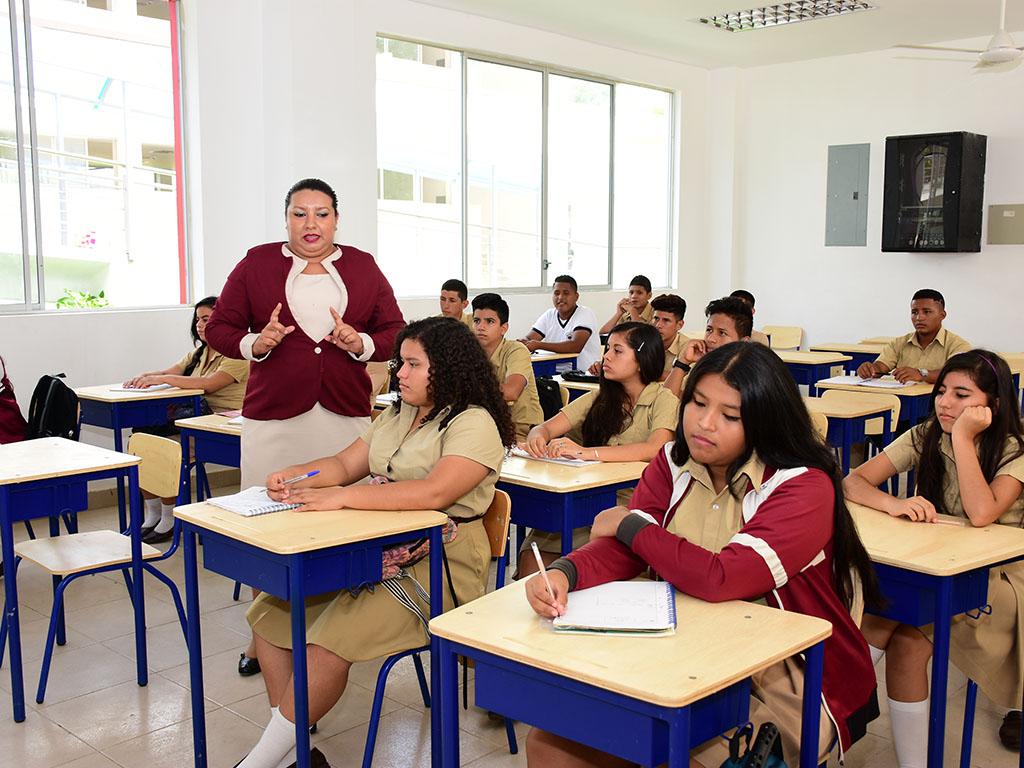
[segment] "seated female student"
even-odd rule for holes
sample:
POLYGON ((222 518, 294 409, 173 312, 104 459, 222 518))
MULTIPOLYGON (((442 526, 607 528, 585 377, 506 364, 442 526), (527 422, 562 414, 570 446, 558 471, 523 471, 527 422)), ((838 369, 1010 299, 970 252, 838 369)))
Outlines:
MULTIPOLYGON (((891 514, 924 523, 935 521, 937 512, 967 518, 976 528, 995 523, 1020 527, 1024 522, 1024 443, 1016 392, 1007 363, 995 353, 978 349, 952 356, 941 369, 935 385, 934 415, 897 439, 880 454, 853 471, 843 484, 848 499, 891 514), (916 469, 918 496, 901 500, 875 487, 894 475, 916 469)), ((991 570, 987 592, 992 614, 955 621, 951 627, 950 654, 951 662, 977 682, 990 701, 1007 708, 1020 706, 1024 674, 1024 564, 1018 563, 991 570)), ((887 687, 895 748, 900 767, 926 765, 929 703, 928 663, 932 653, 930 627, 919 628, 868 615, 862 627, 876 663, 885 654, 887 687)), ((1014 709, 999 732, 1005 744, 1019 748, 1019 717, 1014 709)))
MULTIPOLYGON (((204 394, 200 401, 201 414, 194 414, 191 405, 176 405, 169 408, 167 425, 139 430, 170 437, 179 433, 172 423, 177 419, 241 408, 249 373, 248 361, 228 358, 207 346, 205 329, 215 307, 218 296, 209 296, 195 304, 190 331, 195 348, 167 369, 143 373, 124 382, 123 386, 130 388, 145 388, 160 384, 187 389, 202 389, 204 394)), ((152 544, 168 541, 172 537, 174 497, 159 499, 143 491, 146 502, 146 514, 142 526, 143 541, 152 544)))
MULTIPOLYGON (((678 416, 678 399, 659 384, 664 362, 663 346, 658 330, 645 323, 630 322, 619 325, 612 330, 603 359, 599 390, 588 393, 571 402, 552 418, 531 429, 522 447, 535 457, 559 457, 606 461, 650 461, 672 435, 678 416)), ((561 552, 561 534, 534 531, 524 544, 527 550, 535 540, 546 562, 552 562, 561 552)), ((520 559, 518 577, 535 572, 537 568, 534 558, 520 559)), ((576 529, 573 542, 581 545, 587 541, 588 528, 576 529)), ((620 503, 627 502, 632 490, 620 491, 620 503)))
MULTIPOLYGON (((446 511, 458 532, 446 531, 445 551, 454 588, 460 604, 482 596, 491 554, 482 518, 491 501, 505 451, 514 441, 514 427, 490 363, 468 327, 453 318, 434 317, 411 323, 397 337, 399 400, 380 415, 362 436, 338 454, 273 472, 265 482, 272 498, 303 504, 299 511, 350 509, 400 510, 432 508, 446 511), (286 487, 284 480, 316 469, 321 474, 286 487), (370 484, 356 484, 369 475, 370 484)), ((429 558, 407 565, 382 588, 352 593, 348 590, 311 597, 306 603, 310 723, 319 720, 337 703, 345 689, 351 664, 427 643, 424 616, 429 615, 429 603, 418 597, 416 585, 429 586, 429 558)), ((295 747, 290 610, 288 603, 263 592, 246 614, 253 631, 271 708, 271 717, 262 738, 239 765, 243 768, 274 768, 292 761, 295 747)), ((445 605, 453 603, 446 588, 445 605)))
MULTIPOLYGON (((684 390, 674 443, 665 446, 646 470, 628 508, 614 507, 597 515, 589 544, 554 563, 548 574, 555 594, 550 596, 538 575, 526 584, 527 597, 538 615, 554 617, 565 611, 570 591, 635 577, 649 568, 681 591, 707 601, 762 600, 775 607, 823 618, 833 623, 833 635, 825 641, 823 697, 819 752, 823 757, 837 736, 843 751, 864 734, 867 723, 878 715, 875 681, 867 646, 850 612, 859 582, 869 603, 878 599, 875 577, 842 496, 840 475, 833 452, 816 437, 795 383, 780 358, 762 345, 732 343, 708 353, 693 367, 684 390)), ((798 765, 803 673, 799 659, 787 659, 753 677, 750 716, 756 727, 769 720, 780 728, 787 765, 798 765)), ((527 753, 530 766, 602 766, 623 764, 615 757, 536 729, 529 736, 527 753)), ((729 755, 725 741, 718 737, 691 752, 691 765, 718 768, 729 755)))

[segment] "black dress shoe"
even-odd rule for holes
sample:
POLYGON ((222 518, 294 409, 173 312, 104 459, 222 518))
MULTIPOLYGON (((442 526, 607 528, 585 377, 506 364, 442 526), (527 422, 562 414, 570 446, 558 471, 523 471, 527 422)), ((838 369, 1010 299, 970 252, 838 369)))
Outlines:
POLYGON ((1020 710, 1011 710, 1005 716, 999 731, 1000 740, 1005 747, 1011 751, 1020 752, 1021 748, 1021 738, 1022 714, 1020 710))
POLYGON ((249 658, 244 652, 240 654, 240 659, 238 665, 238 674, 242 676, 251 676, 262 672, 258 658, 249 658))
POLYGON ((151 526, 142 526, 140 529, 140 538, 145 539, 146 536, 150 535, 156 526, 155 525, 151 526))
MULTIPOLYGON (((322 752, 315 747, 310 750, 310 764, 311 768, 330 768, 330 766, 322 752)), ((293 762, 287 768, 297 768, 297 762, 293 762)))
POLYGON ((173 536, 173 528, 161 533, 156 531, 155 528, 141 538, 143 542, 152 545, 166 542, 171 540, 173 536))

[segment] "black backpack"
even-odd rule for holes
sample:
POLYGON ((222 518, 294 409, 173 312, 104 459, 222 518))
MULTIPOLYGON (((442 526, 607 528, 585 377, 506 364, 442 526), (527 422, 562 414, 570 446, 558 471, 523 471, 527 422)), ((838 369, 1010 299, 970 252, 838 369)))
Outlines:
POLYGON ((29 404, 27 439, 50 437, 60 437, 72 440, 78 440, 79 432, 79 399, 75 392, 63 381, 64 373, 55 376, 45 375, 41 377, 36 386, 29 404))
POLYGON ((540 404, 544 415, 545 420, 552 418, 563 408, 559 384, 551 378, 547 377, 537 377, 536 382, 540 404))

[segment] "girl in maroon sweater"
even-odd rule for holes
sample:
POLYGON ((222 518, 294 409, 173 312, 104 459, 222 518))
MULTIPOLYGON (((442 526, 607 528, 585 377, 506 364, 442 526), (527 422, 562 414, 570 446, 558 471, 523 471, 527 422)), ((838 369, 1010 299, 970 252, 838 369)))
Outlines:
MULTIPOLYGON (((826 642, 819 754, 826 755, 836 740, 843 751, 865 733, 867 723, 878 715, 875 679, 867 646, 852 614, 859 614, 859 590, 870 603, 879 599, 875 577, 843 499, 840 474, 832 451, 817 439, 793 379, 777 356, 762 345, 733 343, 710 352, 694 366, 683 392, 675 439, 649 464, 632 499, 631 508, 617 507, 599 513, 588 544, 551 566, 552 596, 538 576, 526 583, 527 596, 537 613, 554 618, 565 610, 569 591, 634 577, 648 570, 682 591, 708 601, 766 600, 769 605, 826 619, 833 624, 833 634, 826 642)), ((779 727, 788 764, 797 765, 803 680, 802 662, 794 657, 753 676, 750 718, 756 724, 771 721, 779 727)), ((533 767, 621 765, 619 758, 535 729, 528 740, 528 759, 533 767)), ((723 739, 714 739, 691 752, 693 765, 716 767, 729 755, 723 739)))

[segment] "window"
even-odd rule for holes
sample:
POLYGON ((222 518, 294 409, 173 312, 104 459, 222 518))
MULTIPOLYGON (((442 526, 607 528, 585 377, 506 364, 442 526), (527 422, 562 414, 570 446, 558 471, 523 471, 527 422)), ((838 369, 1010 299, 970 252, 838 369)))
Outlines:
POLYGON ((671 275, 672 212, 673 98, 670 92, 513 62, 492 60, 434 46, 381 37, 377 38, 378 258, 400 296, 430 296, 446 278, 462 277, 472 290, 541 288, 563 273, 573 274, 581 285, 623 287, 640 270, 656 285, 668 285, 671 275))
POLYGON ((74 0, 47 3, 18 0, 17 37, 11 38, 8 5, 0 13, 0 193, 3 197, 3 224, 0 245, 0 310, 170 305, 182 302, 186 275, 179 251, 171 54, 171 5, 165 0, 139 0, 133 3, 74 0), (12 66, 11 45, 17 50, 17 70, 12 66))

